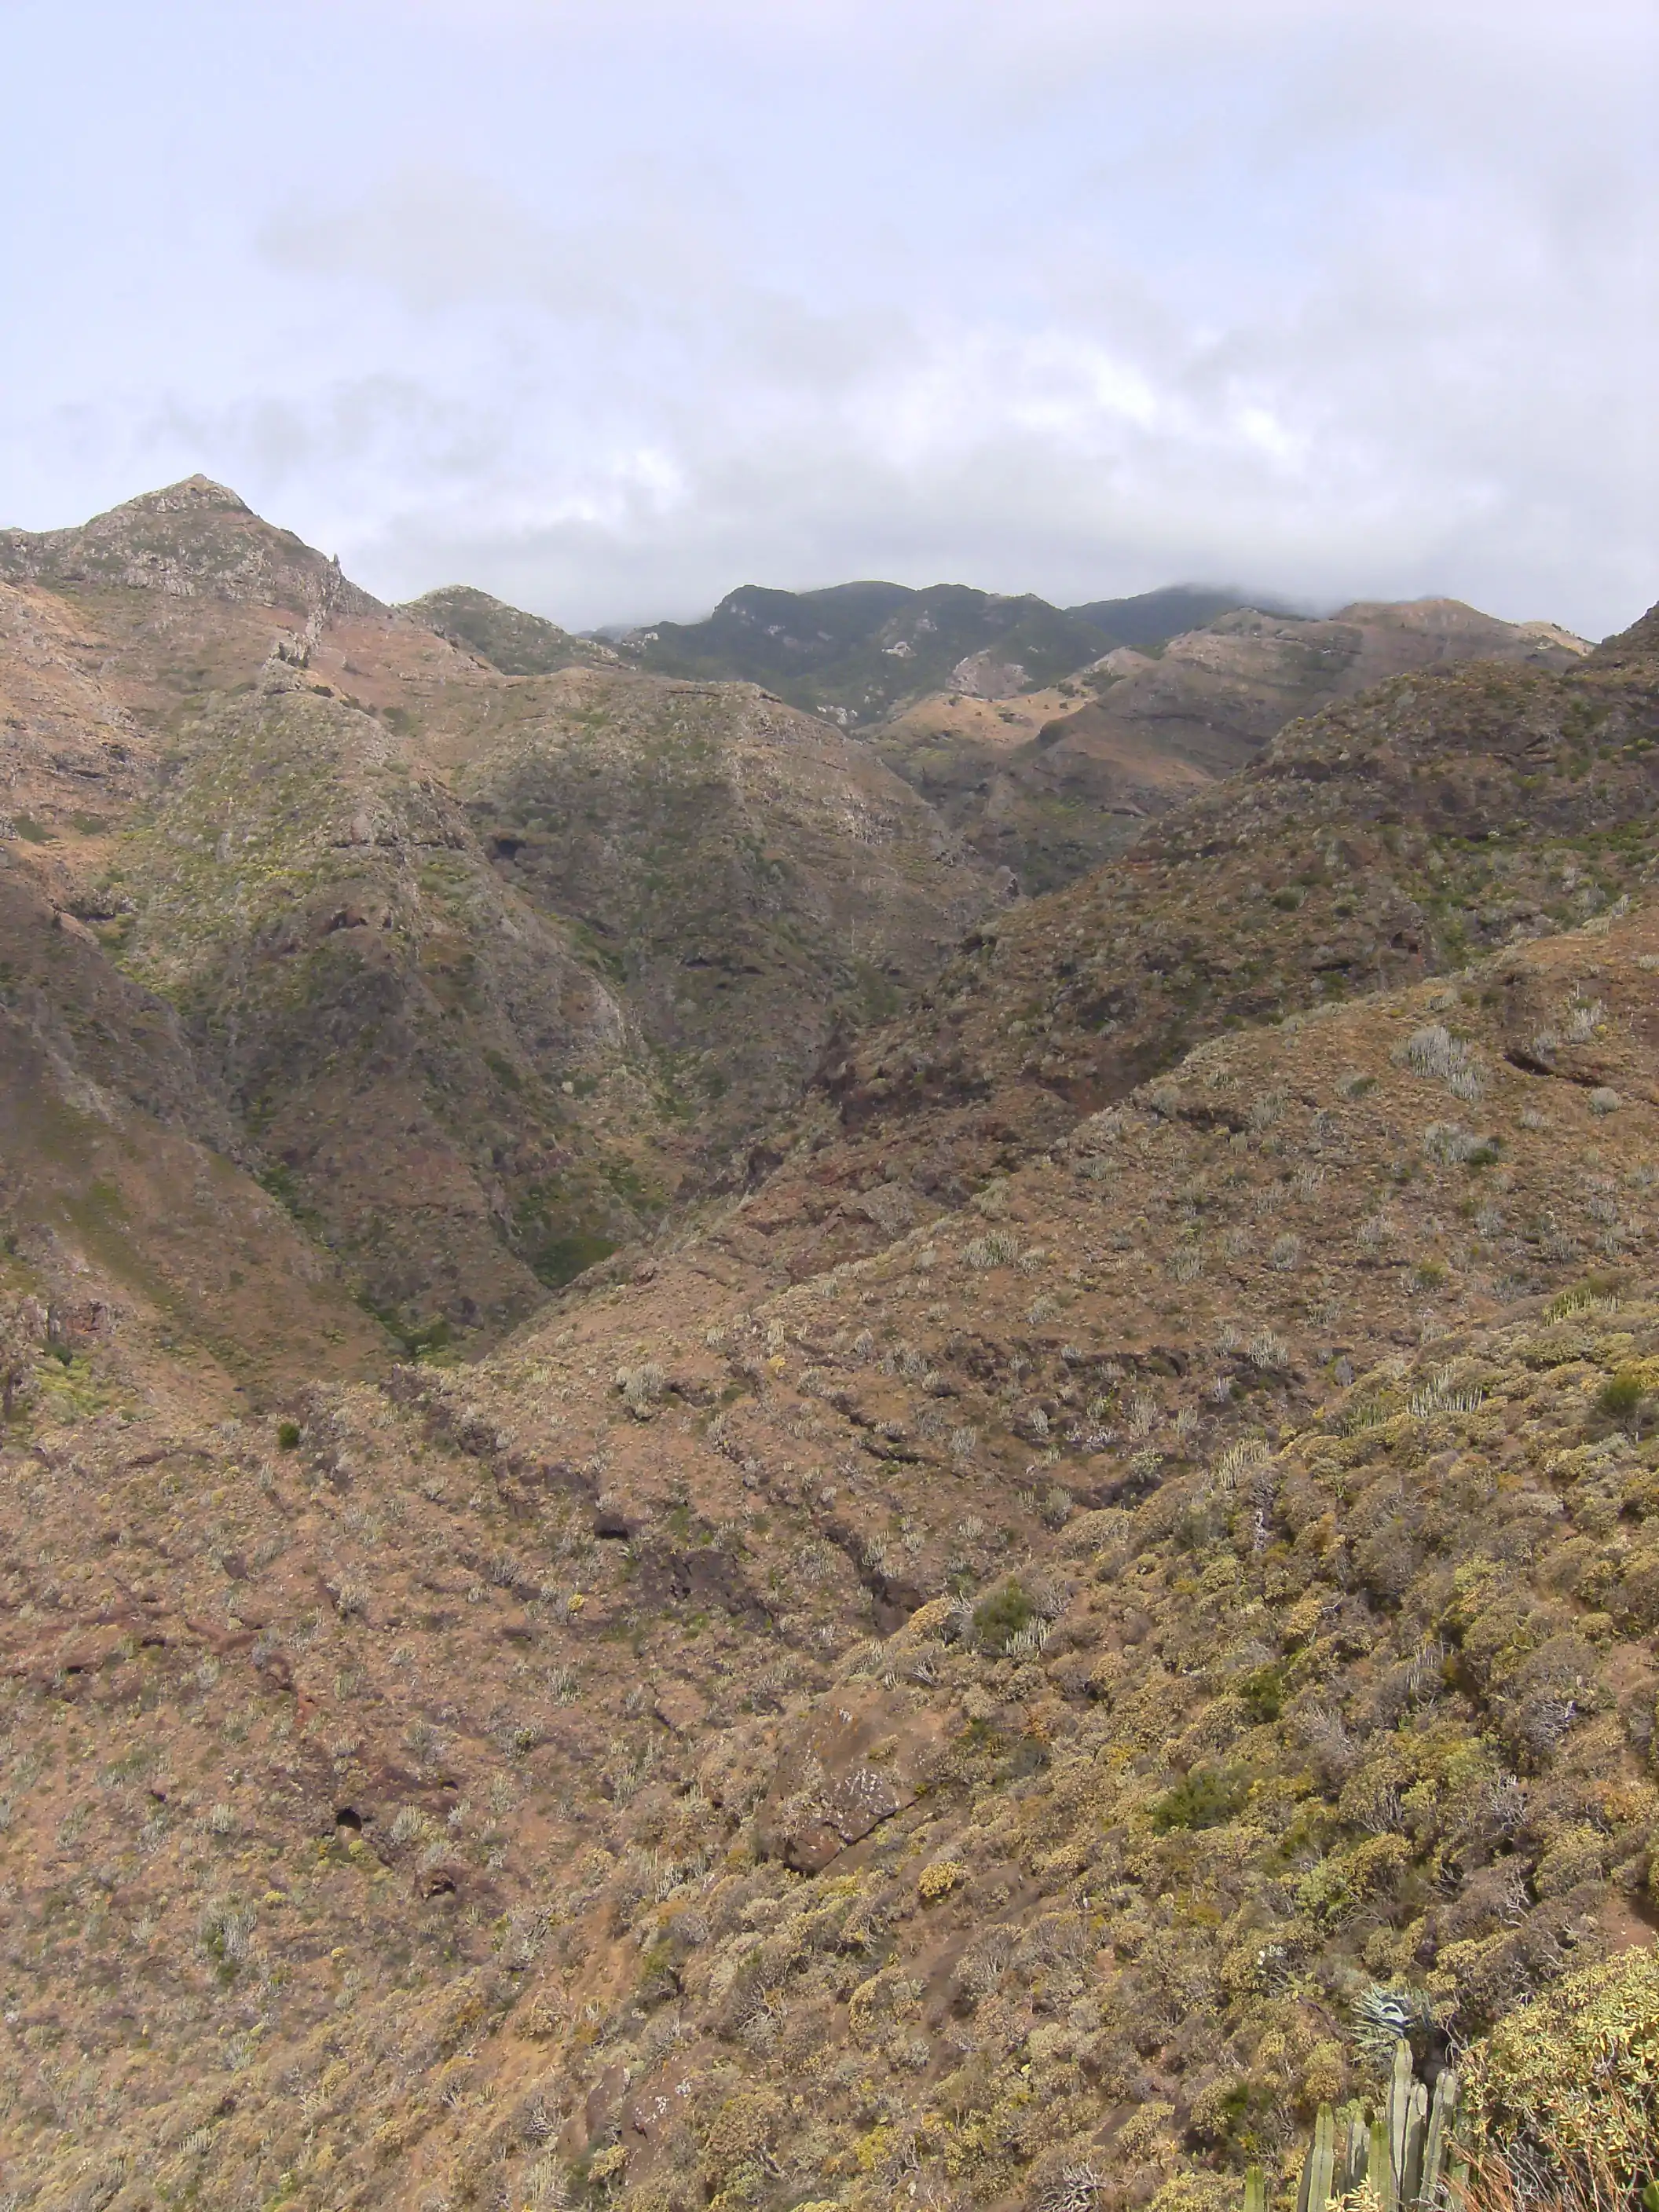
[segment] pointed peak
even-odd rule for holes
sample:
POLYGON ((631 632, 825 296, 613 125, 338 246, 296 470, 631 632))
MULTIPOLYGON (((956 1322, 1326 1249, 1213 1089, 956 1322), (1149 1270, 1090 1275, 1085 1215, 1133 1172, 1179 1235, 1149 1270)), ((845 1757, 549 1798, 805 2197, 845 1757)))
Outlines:
POLYGON ((235 491, 198 472, 168 486, 137 495, 110 511, 116 514, 171 514, 213 512, 248 514, 253 512, 235 491))
POLYGON ((158 590, 177 597, 217 597, 264 604, 299 614, 375 611, 379 603, 341 576, 337 565, 289 532, 265 522, 234 491, 200 473, 141 495, 94 517, 83 526, 45 532, 0 532, 0 575, 78 587, 158 590))

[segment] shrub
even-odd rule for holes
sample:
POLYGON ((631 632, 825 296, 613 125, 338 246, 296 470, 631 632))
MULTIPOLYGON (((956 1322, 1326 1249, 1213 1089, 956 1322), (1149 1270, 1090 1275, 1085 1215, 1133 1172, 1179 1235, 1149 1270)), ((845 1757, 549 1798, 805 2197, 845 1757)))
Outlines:
POLYGON ((963 1249, 963 1257, 971 1267, 982 1268, 1010 1264, 1018 1260, 1019 1249, 1017 1239, 1005 1231, 996 1230, 972 1240, 963 1249))
POLYGON ((1016 1637, 1029 1626, 1037 1609, 1023 1584, 1016 1579, 1009 1582, 984 1598, 975 1609, 973 1625, 975 1638, 985 1649, 1005 1652, 1016 1637))
POLYGON ((1557 2188, 1576 2191, 1568 2202, 1624 2204, 1653 2172, 1653 2145, 1659 2137, 1659 1949, 1645 1944, 1567 1978, 1556 1990, 1510 2014, 1471 2052, 1465 2077, 1466 2105, 1480 2181, 1488 2185, 1533 2173, 1547 2174, 1557 2188))
POLYGON ((1265 1463, 1268 1457, 1268 1448, 1265 1440, 1258 1437, 1245 1437, 1234 1442, 1223 1450, 1215 1463, 1213 1471, 1215 1481, 1224 1490, 1235 1490, 1243 1479, 1265 1463))
POLYGON ((1629 1369, 1619 1370, 1601 1388, 1595 1399, 1595 1409, 1605 1419, 1621 1425, 1633 1425, 1638 1422, 1647 1392, 1642 1374, 1629 1369))
POLYGON ((1274 1662, 1257 1668, 1237 1684, 1237 1694, 1251 1718, 1261 1724, 1277 1720, 1282 1712, 1285 1685, 1283 1668, 1274 1662))
POLYGON ((968 1869, 962 1863, 952 1861, 940 1861, 924 1868, 918 1880, 918 1894, 923 1904, 931 1904, 946 1897, 967 1879, 968 1869))
POLYGON ((614 1382, 629 1413, 637 1419, 649 1419, 663 1396, 667 1385, 664 1369, 655 1361, 646 1361, 637 1367, 618 1370, 614 1382))
POLYGON ((1470 1102, 1479 1098, 1484 1088, 1484 1075, 1479 1062, 1469 1044, 1453 1036, 1444 1025, 1437 1024, 1419 1030, 1410 1037, 1399 1057, 1415 1072, 1440 1079, 1454 1095, 1470 1102))
POLYGON ((280 1449, 286 1451, 296 1449, 301 1443, 301 1432, 299 1425, 291 1419, 285 1419, 279 1424, 277 1431, 277 1443, 280 1449))
POLYGON ((1232 1818, 1243 1804, 1249 1792, 1249 1778, 1235 1772, 1209 1769, 1194 1769, 1153 1805, 1152 1825, 1159 1834, 1176 1830, 1200 1830, 1218 1826, 1232 1818))

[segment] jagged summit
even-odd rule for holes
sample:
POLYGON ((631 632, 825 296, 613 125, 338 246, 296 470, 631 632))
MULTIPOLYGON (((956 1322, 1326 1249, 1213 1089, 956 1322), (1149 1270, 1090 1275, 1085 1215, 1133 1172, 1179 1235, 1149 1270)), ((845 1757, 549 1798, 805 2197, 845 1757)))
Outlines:
POLYGON ((142 589, 185 598, 213 597, 266 605, 302 616, 374 612, 380 604, 343 576, 337 562, 257 515, 235 492, 198 473, 172 485, 137 496, 80 526, 42 532, 0 531, 0 579, 79 590, 142 589))

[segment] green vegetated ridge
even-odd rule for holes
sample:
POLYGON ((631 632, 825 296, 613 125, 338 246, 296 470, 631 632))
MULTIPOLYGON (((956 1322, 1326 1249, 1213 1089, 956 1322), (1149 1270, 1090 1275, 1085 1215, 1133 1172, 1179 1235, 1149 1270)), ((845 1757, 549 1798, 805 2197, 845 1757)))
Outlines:
POLYGON ((739 678, 764 684, 803 709, 852 726, 879 721, 904 699, 946 685, 957 665, 981 656, 1013 674, 1006 687, 1015 690, 1054 681, 1121 645, 1152 646, 1245 602, 1235 594, 1187 586, 1061 611, 1032 594, 1002 596, 965 586, 943 585, 921 589, 870 581, 796 593, 748 585, 729 594, 708 619, 697 624, 661 623, 623 635, 618 644, 647 669, 703 678, 739 678))
POLYGON ((577 636, 550 621, 511 606, 485 592, 469 586, 449 586, 424 594, 401 610, 505 675, 516 677, 549 674, 571 665, 616 665, 619 657, 614 649, 597 641, 577 636))

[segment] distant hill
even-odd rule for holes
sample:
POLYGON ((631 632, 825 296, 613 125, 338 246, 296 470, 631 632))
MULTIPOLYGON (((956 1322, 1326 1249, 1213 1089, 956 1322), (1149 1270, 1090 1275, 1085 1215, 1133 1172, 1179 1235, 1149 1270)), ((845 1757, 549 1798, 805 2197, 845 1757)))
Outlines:
POLYGON ((570 666, 617 666, 621 658, 616 650, 605 643, 570 633, 548 619, 519 610, 473 586, 458 586, 436 589, 404 605, 400 611, 429 628, 450 643, 507 676, 544 676, 570 666))
MULTIPOLYGON (((1395 675, 1477 659, 1566 669, 1589 650, 1584 641, 1547 623, 1507 623, 1454 600, 1426 599, 1406 604, 1356 603, 1328 619, 1297 618, 1234 608, 1148 647, 1121 645, 1070 678, 992 701, 951 688, 911 702, 869 735, 872 746, 991 863, 1009 868, 1026 893, 1053 890, 1124 849, 1145 823, 1250 760, 1285 723, 1395 675)), ((1152 627, 1151 600, 1164 602, 1164 620, 1199 593, 1169 592, 1118 605, 1152 627)))
POLYGON ((799 593, 747 585, 730 593, 703 623, 663 623, 625 633, 616 641, 621 652, 655 672, 712 680, 741 678, 762 684, 793 704, 849 726, 878 723, 909 701, 939 690, 995 699, 1058 681, 1121 645, 1147 650, 1243 605, 1283 612, 1270 600, 1227 590, 1182 586, 1062 610, 1032 594, 1004 596, 952 584, 917 589, 867 580, 799 593))

